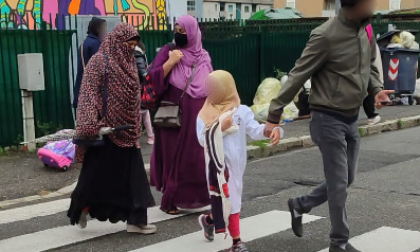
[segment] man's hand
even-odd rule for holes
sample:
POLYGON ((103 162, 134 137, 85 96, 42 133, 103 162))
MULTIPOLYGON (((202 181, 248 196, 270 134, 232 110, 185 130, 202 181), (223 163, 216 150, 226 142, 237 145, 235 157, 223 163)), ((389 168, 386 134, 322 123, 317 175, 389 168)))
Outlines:
POLYGON ((267 122, 266 125, 264 132, 264 136, 268 138, 270 138, 271 135, 274 128, 279 126, 279 124, 274 124, 267 122))
POLYGON ((389 100, 389 95, 394 93, 396 91, 392 90, 381 90, 375 97, 375 104, 376 108, 380 109, 386 106, 391 104, 392 103, 390 99, 389 100))

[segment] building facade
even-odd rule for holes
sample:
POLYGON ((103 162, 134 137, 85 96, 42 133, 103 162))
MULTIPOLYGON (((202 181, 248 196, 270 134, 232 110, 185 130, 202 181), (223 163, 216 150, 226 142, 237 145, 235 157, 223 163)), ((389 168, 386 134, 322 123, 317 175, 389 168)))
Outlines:
POLYGON ((249 19, 252 15, 261 10, 272 8, 274 5, 274 0, 202 0, 202 18, 213 19, 249 19))
MULTIPOLYGON (((274 8, 281 8, 288 7, 295 8, 299 11, 306 17, 329 17, 334 16, 335 12, 335 0, 274 0, 274 8)), ((402 9, 420 8, 420 0, 377 0, 378 2, 377 11, 392 11, 402 9)))

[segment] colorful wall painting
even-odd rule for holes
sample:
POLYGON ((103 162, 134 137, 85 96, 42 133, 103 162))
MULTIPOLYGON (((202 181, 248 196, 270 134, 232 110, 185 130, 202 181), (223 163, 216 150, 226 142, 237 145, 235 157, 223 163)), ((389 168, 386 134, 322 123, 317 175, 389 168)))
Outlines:
POLYGON ((42 21, 45 21, 50 28, 55 29, 65 29, 64 17, 71 15, 110 15, 119 16, 139 29, 152 28, 161 30, 165 29, 166 9, 166 4, 165 0, 0 0, 0 29, 15 29, 19 28, 26 29, 40 29, 42 21))

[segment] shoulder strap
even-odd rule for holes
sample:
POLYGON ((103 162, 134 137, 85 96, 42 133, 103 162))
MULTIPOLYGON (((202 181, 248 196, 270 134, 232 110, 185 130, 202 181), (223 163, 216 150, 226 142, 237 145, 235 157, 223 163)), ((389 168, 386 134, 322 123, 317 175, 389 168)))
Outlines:
POLYGON ((176 47, 174 43, 173 44, 172 42, 167 44, 169 47, 171 51, 175 50, 176 47))
POLYGON ((107 113, 108 92, 108 81, 109 83, 108 76, 108 56, 104 53, 102 53, 105 59, 106 64, 105 73, 105 77, 104 84, 102 88, 102 110, 104 119, 107 113))
POLYGON ((372 44, 372 40, 373 30, 371 24, 368 24, 365 29, 369 40, 370 45, 372 44))
POLYGON ((196 68, 196 64, 193 65, 193 66, 191 75, 188 80, 185 88, 184 89, 179 101, 179 105, 180 104, 186 92, 186 91, 194 78, 196 68))
MULTIPOLYGON (((171 51, 175 49, 176 48, 175 44, 171 42, 171 43, 166 44, 169 46, 170 50, 171 51)), ((153 68, 154 61, 152 61, 149 65, 148 63, 147 70, 149 70, 153 68)), ((146 59, 147 61, 147 58, 146 59)))
POLYGON ((82 64, 83 66, 83 70, 84 70, 86 66, 84 56, 84 41, 81 45, 80 51, 81 55, 82 64))

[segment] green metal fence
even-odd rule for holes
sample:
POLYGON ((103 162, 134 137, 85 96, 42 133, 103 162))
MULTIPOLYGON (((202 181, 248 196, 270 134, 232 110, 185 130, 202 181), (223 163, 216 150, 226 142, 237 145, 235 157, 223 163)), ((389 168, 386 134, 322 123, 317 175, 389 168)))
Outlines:
MULTIPOLYGON (((69 76, 73 70, 69 70, 73 64, 68 63, 77 60, 70 58, 71 38, 75 31, 63 31, 49 30, 45 28, 41 30, 0 30, 0 147, 15 145, 22 139, 23 132, 22 125, 21 100, 18 78, 17 55, 25 53, 43 53, 46 91, 35 93, 34 104, 37 135, 42 135, 53 131, 59 128, 70 128, 74 127, 71 109, 69 76)), ((290 71, 303 50, 312 29, 323 23, 326 19, 298 20, 252 21, 235 21, 213 22, 203 20, 199 23, 203 34, 203 46, 210 53, 214 68, 227 70, 232 73, 236 80, 241 99, 244 104, 251 105, 256 90, 262 78, 276 75, 274 69, 290 71)), ((151 30, 143 30, 139 32, 147 48, 147 54, 150 62, 156 55, 156 49, 171 41, 173 35, 169 28, 163 31, 151 30)), ((388 23, 393 22, 399 29, 411 29, 420 30, 420 21, 391 21, 387 19, 375 18, 372 23, 375 33, 383 33, 387 31, 388 23)), ((420 42, 420 33, 415 36, 420 42)))
POLYGON ((69 55, 71 43, 71 37, 74 31, 30 30, 0 30, 0 145, 1 147, 15 145, 23 140, 23 127, 21 93, 19 86, 17 55, 27 53, 42 53, 44 64, 45 91, 38 92, 34 92, 34 111, 37 135, 60 128, 72 128, 73 124, 70 100, 69 65, 69 55))

